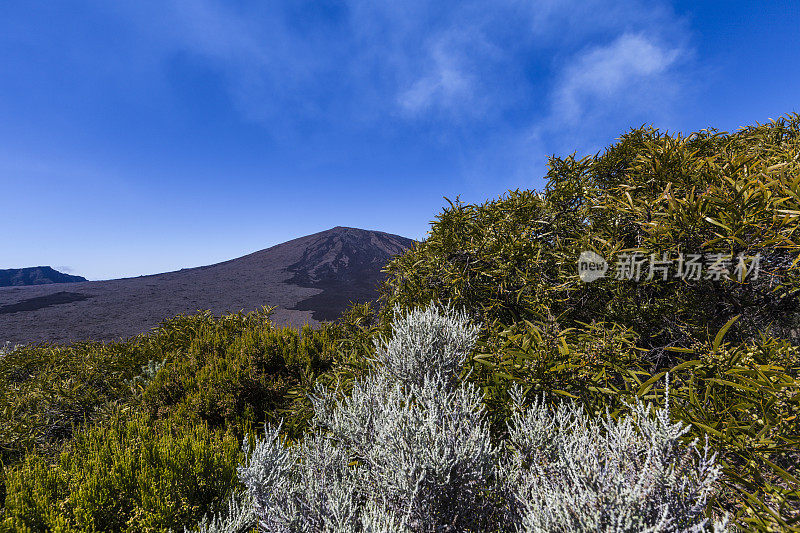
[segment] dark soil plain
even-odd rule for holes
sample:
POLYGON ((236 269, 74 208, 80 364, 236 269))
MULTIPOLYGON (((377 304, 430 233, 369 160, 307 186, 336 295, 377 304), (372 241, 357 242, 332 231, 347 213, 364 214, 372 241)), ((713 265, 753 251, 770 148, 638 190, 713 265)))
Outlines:
POLYGON ((277 306, 272 316, 274 324, 298 327, 336 318, 351 302, 366 302, 377 298, 377 286, 383 275, 380 271, 390 258, 411 247, 415 241, 397 235, 346 227, 335 228, 296 239, 235 259, 212 265, 153 275, 113 280, 0 287, 0 343, 68 342, 86 340, 109 341, 123 339, 149 331, 166 318, 208 309, 216 315, 239 311, 250 311, 265 306, 277 306))

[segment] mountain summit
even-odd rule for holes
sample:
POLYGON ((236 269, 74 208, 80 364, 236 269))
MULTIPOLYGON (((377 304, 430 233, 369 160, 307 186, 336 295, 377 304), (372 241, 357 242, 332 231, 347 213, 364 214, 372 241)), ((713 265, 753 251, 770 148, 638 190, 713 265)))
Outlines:
POLYGON ((296 308, 300 310, 311 310, 316 320, 332 320, 342 312, 350 301, 362 302, 374 299, 377 284, 382 277, 379 272, 394 256, 410 248, 414 241, 406 238, 384 233, 343 227, 338 227, 315 235, 316 239, 304 244, 302 259, 288 267, 288 271, 293 273, 290 283, 301 287, 319 289, 323 291, 299 303, 296 308))
POLYGON ((160 274, 106 281, 85 281, 67 285, 44 285, 0 288, 0 342, 25 343, 44 341, 64 342, 78 340, 116 340, 147 331, 166 319, 182 313, 193 313, 200 309, 209 309, 216 315, 268 306, 278 306, 272 318, 276 324, 295 326, 336 318, 350 303, 374 300, 378 295, 377 288, 383 277, 381 270, 391 258, 413 246, 414 240, 382 232, 343 227, 335 228, 292 240, 239 258, 216 264, 160 274))

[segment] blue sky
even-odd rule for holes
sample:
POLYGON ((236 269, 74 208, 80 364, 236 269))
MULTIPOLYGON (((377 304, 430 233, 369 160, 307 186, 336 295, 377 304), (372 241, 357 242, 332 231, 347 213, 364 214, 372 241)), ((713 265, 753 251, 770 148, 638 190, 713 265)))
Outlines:
POLYGON ((422 239, 448 196, 479 203, 514 188, 542 188, 548 155, 587 154, 602 149, 631 127, 649 123, 664 130, 689 132, 709 126, 728 131, 800 110, 800 10, 799 2, 519 1, 280 1, 159 0, 63 2, 0 2, 0 189, 4 232, 0 232, 0 269, 46 264, 95 279, 140 275, 218 262, 337 225, 374 229, 422 239))

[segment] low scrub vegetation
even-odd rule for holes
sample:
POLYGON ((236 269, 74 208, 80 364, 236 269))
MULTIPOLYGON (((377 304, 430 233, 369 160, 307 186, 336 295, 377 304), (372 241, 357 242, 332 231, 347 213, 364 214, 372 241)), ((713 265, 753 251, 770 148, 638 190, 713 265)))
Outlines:
POLYGON ((634 129, 598 156, 552 158, 543 191, 514 191, 480 206, 454 201, 433 221, 428 238, 389 264, 379 306, 356 305, 335 322, 300 331, 271 325, 268 309, 219 317, 206 313, 169 319, 153 332, 123 342, 6 347, 0 361, 0 450, 3 466, 0 529, 18 531, 179 531, 186 527, 210 531, 702 531, 716 527, 752 531, 800 531, 800 357, 798 353, 800 225, 800 115, 791 115, 730 134, 707 129, 689 136, 668 135, 651 128, 634 129), (577 263, 582 251, 593 251, 614 267, 622 254, 674 259, 684 254, 760 257, 759 276, 619 278, 609 275, 588 283, 579 278, 577 263))
MULTIPOLYGON (((521 394, 515 394, 514 415, 509 425, 509 439, 496 446, 492 440, 477 387, 457 377, 479 333, 462 314, 428 308, 397 317, 392 340, 377 344, 374 371, 366 378, 357 380, 350 394, 339 399, 336 393, 320 388, 314 398, 315 415, 312 428, 299 444, 287 447, 274 429, 258 439, 251 453, 247 442, 242 453, 249 458, 238 470, 247 493, 234 495, 227 514, 201 523, 203 533, 233 533, 254 525, 265 531, 352 531, 395 532, 482 531, 569 532, 626 531, 681 532, 713 530, 703 511, 720 472, 707 448, 700 454, 693 441, 687 448, 678 440, 689 428, 671 422, 666 407, 654 414, 638 402, 632 416, 617 422, 609 416, 594 422, 573 404, 564 404, 552 414, 543 402, 524 407, 521 394)), ((724 524, 714 524, 713 529, 721 531, 724 524)))
POLYGON ((220 495, 231 491, 235 481, 235 466, 240 458, 239 441, 231 434, 211 431, 206 424, 180 425, 171 420, 157 421, 141 414, 130 418, 116 413, 111 419, 77 435, 54 460, 31 453, 18 467, 7 473, 6 528, 17 531, 104 531, 151 532, 164 531, 197 518, 215 503, 220 495))
POLYGON ((5 500, 3 528, 12 531, 164 531, 195 522, 226 497, 236 483, 235 473, 241 438, 249 428, 284 418, 291 421, 284 428, 300 433, 311 408, 302 391, 333 364, 333 348, 339 331, 331 326, 316 330, 277 328, 270 323, 268 308, 257 312, 214 318, 208 313, 176 317, 150 333, 119 344, 84 343, 67 346, 24 346, 0 360, 0 374, 4 379, 1 433, 3 450, 5 500))

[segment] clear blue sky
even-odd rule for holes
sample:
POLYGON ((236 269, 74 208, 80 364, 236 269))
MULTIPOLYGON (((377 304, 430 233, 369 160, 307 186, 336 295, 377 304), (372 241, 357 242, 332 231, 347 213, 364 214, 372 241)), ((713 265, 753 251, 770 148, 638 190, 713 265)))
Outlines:
POLYGON ((514 188, 542 188, 548 154, 592 153, 613 142, 625 130, 644 123, 672 131, 690 132, 707 126, 729 131, 800 109, 800 2, 632 1, 428 1, 399 0, 285 1, 160 0, 11 2, 0 5, 0 268, 49 265, 96 279, 140 275, 218 262, 337 225, 375 229, 421 239, 448 196, 479 203, 514 188))

